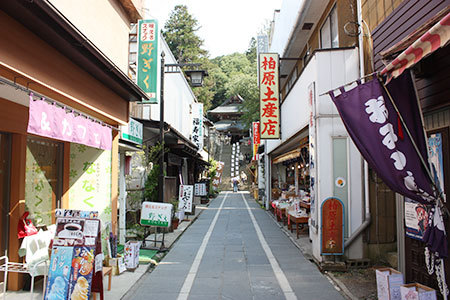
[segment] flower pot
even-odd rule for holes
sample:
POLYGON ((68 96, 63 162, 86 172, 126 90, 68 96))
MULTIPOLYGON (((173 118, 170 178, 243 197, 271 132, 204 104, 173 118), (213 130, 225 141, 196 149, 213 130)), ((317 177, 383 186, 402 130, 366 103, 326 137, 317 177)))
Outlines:
POLYGON ((178 218, 174 218, 173 220, 172 218, 172 226, 174 230, 178 228, 179 223, 179 219, 178 218))

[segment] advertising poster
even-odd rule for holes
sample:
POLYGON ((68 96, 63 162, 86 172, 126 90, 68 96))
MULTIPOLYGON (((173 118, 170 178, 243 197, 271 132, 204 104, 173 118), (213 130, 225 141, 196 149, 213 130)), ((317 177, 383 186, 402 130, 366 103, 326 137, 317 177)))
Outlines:
POLYGON ((428 224, 428 211, 426 206, 408 198, 405 198, 405 235, 415 239, 422 240, 424 234, 428 224))
POLYGON ((441 192, 444 192, 444 196, 445 198, 444 179, 443 154, 442 145, 442 133, 433 133, 428 138, 429 160, 432 165, 432 173, 437 186, 439 187, 441 192))
POLYGON ((100 220, 101 220, 104 228, 111 223, 111 151, 102 150, 77 144, 71 144, 70 154, 70 179, 69 181, 71 188, 69 192, 69 209, 91 211, 93 210, 98 211, 100 220))
POLYGON ((53 247, 51 255, 51 261, 48 273, 48 277, 47 284, 45 292, 45 299, 52 300, 66 300, 68 295, 73 253, 73 247, 53 247))
POLYGON ((94 271, 94 253, 95 249, 92 247, 74 247, 73 252, 72 265, 72 269, 69 286, 69 298, 72 300, 86 300, 90 298, 92 278, 94 271))
POLYGON ((207 194, 207 192, 206 183, 195 183, 194 188, 194 195, 197 196, 206 196, 207 194))
POLYGON ((194 187, 191 185, 180 185, 179 196, 179 203, 178 207, 181 211, 182 208, 185 212, 191 213, 192 211, 193 191, 194 187))

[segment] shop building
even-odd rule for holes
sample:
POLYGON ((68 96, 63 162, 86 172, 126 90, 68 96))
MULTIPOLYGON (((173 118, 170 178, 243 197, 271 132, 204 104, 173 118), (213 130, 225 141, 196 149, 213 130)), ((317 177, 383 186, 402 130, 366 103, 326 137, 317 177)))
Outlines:
POLYGON ((345 254, 348 259, 360 259, 364 257, 364 243, 360 234, 369 216, 366 212, 365 178, 363 161, 357 149, 349 137, 330 98, 326 93, 333 88, 355 80, 359 77, 359 55, 356 47, 357 39, 343 31, 346 24, 356 20, 348 1, 283 1, 281 10, 275 12, 271 35, 269 52, 278 53, 280 57, 281 125, 281 140, 266 140, 265 145, 265 183, 267 204, 278 199, 299 199, 310 206, 309 217, 309 234, 312 244, 314 258, 320 263, 329 259, 322 254, 321 210, 323 202, 330 197, 337 198, 343 202, 345 254))
MULTIPOLYGON (((131 1, 70 3, 62 1, 3 1, 0 5, 0 35, 3 42, 0 47, 0 143, 1 162, 0 183, 1 206, 0 223, 2 234, 0 253, 8 255, 10 261, 19 262, 18 251, 21 242, 17 237, 17 224, 25 211, 30 211, 30 218, 37 227, 47 226, 55 222, 54 209, 60 208, 98 211, 105 231, 117 232, 119 125, 128 124, 129 102, 145 100, 148 96, 125 75, 128 62, 128 35, 131 22, 135 22, 140 15, 131 1), (31 130, 29 126, 33 118, 40 130, 31 130), (44 110, 34 110, 35 103, 45 106, 44 110), (90 133, 91 141, 83 141, 90 133)), ((17 274, 9 273, 8 290, 19 290, 23 281, 17 274)))
MULTIPOLYGON (((387 64, 396 60, 413 44, 426 50, 431 43, 419 40, 424 34, 448 15, 450 1, 440 0, 431 1, 394 1, 383 6, 377 5, 377 1, 361 1, 361 17, 366 25, 365 35, 373 39, 364 38, 364 71, 366 75, 374 71, 381 72, 387 64)), ((437 150, 429 156, 441 155, 442 159, 436 173, 443 191, 447 196, 450 186, 450 163, 448 153, 449 147, 450 104, 449 74, 448 70, 450 66, 449 53, 449 45, 433 45, 433 52, 427 56, 417 55, 409 55, 407 60, 412 60, 405 72, 411 72, 415 85, 429 147, 437 150)), ((396 194, 388 189, 383 183, 378 180, 371 184, 371 207, 377 206, 381 208, 378 215, 380 225, 374 226, 370 231, 368 242, 372 249, 387 249, 387 245, 393 244, 398 262, 398 270, 404 274, 406 282, 418 282, 434 288, 439 292, 439 287, 435 275, 429 275, 425 262, 424 245, 420 236, 413 237, 408 231, 408 204, 405 204, 404 197, 396 194), (382 233, 377 236, 376 232, 382 233)), ((449 285, 449 258, 445 259, 446 281, 449 285)), ((445 228, 448 236, 449 230, 449 218, 447 214, 444 218, 445 228)), ((449 207, 448 196, 445 206, 449 207)), ((434 36, 439 40, 445 37, 434 36)))

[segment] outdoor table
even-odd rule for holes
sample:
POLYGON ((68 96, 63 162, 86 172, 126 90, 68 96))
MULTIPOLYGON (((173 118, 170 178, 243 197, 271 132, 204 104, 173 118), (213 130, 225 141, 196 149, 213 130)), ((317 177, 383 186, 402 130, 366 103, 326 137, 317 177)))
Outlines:
POLYGON ((295 223, 296 225, 296 230, 297 240, 299 237, 299 225, 301 224, 303 229, 306 223, 307 226, 309 217, 300 216, 298 215, 294 212, 289 212, 287 213, 288 219, 288 229, 292 232, 293 232, 292 223, 295 223))

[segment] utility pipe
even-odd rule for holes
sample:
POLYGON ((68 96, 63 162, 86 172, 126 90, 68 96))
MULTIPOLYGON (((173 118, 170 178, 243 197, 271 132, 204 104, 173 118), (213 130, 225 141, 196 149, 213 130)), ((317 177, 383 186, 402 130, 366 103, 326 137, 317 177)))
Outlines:
MULTIPOLYGON (((364 167, 363 165, 364 173, 364 205, 365 217, 363 222, 349 238, 345 241, 344 246, 345 248, 349 247, 364 230, 369 226, 371 222, 371 218, 369 200, 369 178, 368 163, 364 159, 364 167)), ((363 78, 365 74, 364 65, 363 37, 363 30, 361 25, 362 23, 362 17, 361 0, 357 0, 357 4, 358 24, 360 25, 361 29, 358 37, 359 41, 359 48, 360 70, 360 77, 363 78)))

